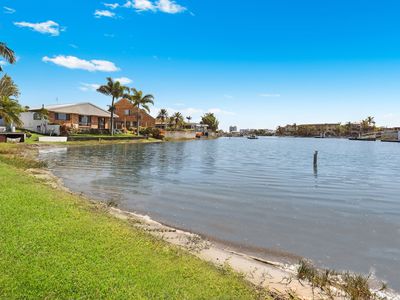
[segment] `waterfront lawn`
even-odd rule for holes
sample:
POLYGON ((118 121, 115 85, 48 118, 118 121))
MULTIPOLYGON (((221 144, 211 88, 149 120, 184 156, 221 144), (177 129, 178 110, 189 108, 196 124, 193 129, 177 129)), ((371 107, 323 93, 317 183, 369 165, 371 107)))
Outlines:
POLYGON ((126 221, 117 220, 109 215, 101 206, 90 203, 77 196, 51 188, 38 179, 28 176, 22 171, 0 161, 0 299, 7 299, 159 299, 253 299, 259 297, 254 289, 246 283, 237 275, 223 269, 218 269, 133 227, 126 221))
POLYGON ((33 144, 38 143, 39 139, 39 137, 43 136, 43 135, 36 133, 30 133, 31 136, 29 138, 27 137, 25 141, 26 144, 33 144))

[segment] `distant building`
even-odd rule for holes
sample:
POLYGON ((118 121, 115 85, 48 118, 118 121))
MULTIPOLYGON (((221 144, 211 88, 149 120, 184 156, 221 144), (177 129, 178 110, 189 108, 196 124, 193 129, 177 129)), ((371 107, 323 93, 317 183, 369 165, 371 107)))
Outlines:
POLYGON ((255 129, 240 129, 240 134, 247 135, 245 134, 249 134, 255 131, 255 129))
POLYGON ((400 130, 398 129, 388 129, 383 132, 381 137, 382 141, 400 141, 400 130))
POLYGON ((238 130, 237 126, 230 126, 229 129, 230 134, 231 133, 239 131, 238 130))

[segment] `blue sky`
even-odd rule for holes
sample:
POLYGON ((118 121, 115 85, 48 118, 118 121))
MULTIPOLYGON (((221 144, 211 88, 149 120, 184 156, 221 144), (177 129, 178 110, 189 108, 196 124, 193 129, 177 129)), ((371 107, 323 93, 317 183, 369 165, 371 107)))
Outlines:
POLYGON ((379 125, 400 126, 400 34, 400 1, 310 0, 230 0, 132 0, 51 1, 1 0, 0 39, 16 51, 19 58, 17 65, 3 67, 19 84, 22 94, 20 100, 22 104, 32 106, 47 104, 89 101, 104 107, 110 102, 108 98, 95 92, 94 88, 105 81, 105 77, 121 78, 128 84, 155 96, 156 102, 153 113, 162 108, 193 116, 195 121, 206 111, 216 112, 224 130, 230 125, 237 125, 241 128, 274 128, 278 125, 289 123, 334 122, 356 121, 369 115, 374 115, 379 125))

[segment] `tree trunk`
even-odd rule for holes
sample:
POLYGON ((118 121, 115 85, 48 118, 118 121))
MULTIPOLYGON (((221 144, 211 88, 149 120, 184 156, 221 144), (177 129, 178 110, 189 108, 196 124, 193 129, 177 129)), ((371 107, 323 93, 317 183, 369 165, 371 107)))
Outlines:
POLYGON ((111 113, 111 136, 115 135, 114 134, 114 105, 115 97, 112 97, 111 113))
POLYGON ((139 122, 140 114, 140 106, 138 103, 137 112, 137 134, 139 137, 140 133, 140 120, 139 122))

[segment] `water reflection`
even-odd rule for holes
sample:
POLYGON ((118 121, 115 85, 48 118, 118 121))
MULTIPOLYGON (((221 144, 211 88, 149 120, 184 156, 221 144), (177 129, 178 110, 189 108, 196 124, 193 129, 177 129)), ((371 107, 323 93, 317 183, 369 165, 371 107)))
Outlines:
POLYGON ((57 175, 61 176, 68 187, 77 192, 83 192, 94 198, 119 201, 121 208, 149 214, 159 220, 253 249, 260 249, 252 254, 263 255, 262 249, 270 248, 286 250, 308 257, 325 266, 367 273, 373 268, 379 277, 389 280, 392 286, 400 289, 397 279, 400 266, 400 173, 399 145, 382 143, 357 143, 345 140, 272 138, 249 141, 245 139, 233 139, 140 145, 108 145, 97 147, 73 147, 53 152, 41 152, 41 157, 46 160, 57 175), (315 148, 319 151, 319 168, 310 165, 315 148))

